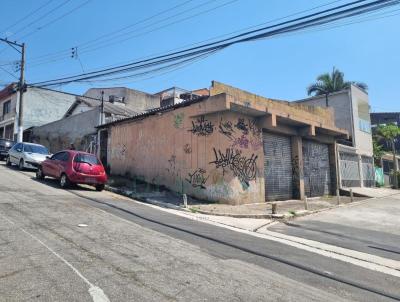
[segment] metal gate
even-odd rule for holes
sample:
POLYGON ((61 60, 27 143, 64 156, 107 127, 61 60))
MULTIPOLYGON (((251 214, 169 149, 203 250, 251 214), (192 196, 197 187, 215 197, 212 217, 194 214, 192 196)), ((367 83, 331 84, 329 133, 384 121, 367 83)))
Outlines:
POLYGON ((291 141, 289 137, 263 132, 264 153, 265 189, 266 200, 272 201, 273 200, 282 200, 291 199, 293 195, 293 181, 291 141))
POLYGON ((340 166, 340 173, 341 185, 344 187, 360 187, 361 185, 360 175, 359 170, 359 166, 358 155, 356 154, 343 152, 339 152, 340 166))
POLYGON ((303 144, 302 150, 303 154, 304 172, 304 176, 305 196, 310 197, 321 196, 330 194, 331 186, 331 178, 329 156, 329 152, 328 145, 319 143, 312 141, 307 140, 303 140, 303 144))
POLYGON ((375 183, 375 175, 373 159, 372 157, 362 156, 361 158, 362 164, 363 184, 366 187, 374 187, 375 183))

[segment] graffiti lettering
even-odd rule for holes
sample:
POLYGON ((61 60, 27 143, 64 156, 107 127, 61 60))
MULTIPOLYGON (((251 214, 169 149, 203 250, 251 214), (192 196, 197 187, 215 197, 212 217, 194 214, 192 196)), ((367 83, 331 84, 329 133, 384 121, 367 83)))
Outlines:
POLYGON ((248 149, 249 145, 249 141, 247 137, 244 135, 243 135, 240 137, 235 139, 234 144, 233 142, 232 147, 234 147, 239 146, 237 147, 248 149))
POLYGON ((250 158, 246 158, 245 156, 242 156, 241 151, 229 148, 223 153, 218 149, 218 153, 214 147, 213 149, 215 157, 215 161, 210 162, 210 164, 215 164, 216 168, 223 168, 221 169, 229 168, 233 172, 234 176, 238 177, 242 184, 245 184, 248 188, 250 180, 255 180, 256 176, 257 167, 256 162, 258 156, 252 154, 250 158))
POLYGON ((214 125, 209 121, 204 118, 204 116, 202 116, 195 121, 197 122, 192 121, 192 129, 188 130, 189 131, 199 136, 207 136, 213 133, 214 127, 214 125))
POLYGON ((235 126, 237 129, 241 130, 244 135, 247 135, 249 132, 248 125, 246 123, 244 118, 239 118, 238 121, 235 126))
POLYGON ((221 117, 221 119, 219 125, 219 132, 226 136, 227 137, 231 140, 234 140, 233 132, 234 134, 235 130, 233 129, 233 125, 231 121, 226 121, 224 122, 221 117))
POLYGON ((175 114, 174 117, 174 127, 178 129, 182 127, 184 117, 184 113, 183 112, 181 113, 175 114))
POLYGON ((187 154, 193 153, 192 152, 192 146, 191 148, 190 144, 185 144, 183 148, 184 152, 187 154))
POLYGON ((194 188, 198 187, 202 189, 206 189, 205 184, 207 181, 209 176, 206 177, 206 172, 204 169, 198 168, 200 169, 196 169, 193 173, 188 173, 189 177, 190 178, 186 178, 186 182, 187 180, 194 188))

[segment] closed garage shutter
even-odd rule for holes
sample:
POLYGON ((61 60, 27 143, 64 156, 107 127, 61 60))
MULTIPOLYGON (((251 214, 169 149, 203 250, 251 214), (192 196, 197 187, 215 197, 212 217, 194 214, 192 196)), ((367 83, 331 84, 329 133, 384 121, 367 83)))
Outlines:
POLYGON ((312 141, 307 140, 303 140, 303 146, 302 150, 303 154, 304 172, 304 177, 305 193, 307 197, 311 197, 327 195, 330 193, 331 183, 331 179, 329 157, 329 152, 328 145, 319 143, 312 141))
POLYGON ((272 134, 263 132, 264 154, 264 164, 266 200, 270 201, 291 199, 293 194, 293 186, 291 150, 291 142, 289 137, 272 134))

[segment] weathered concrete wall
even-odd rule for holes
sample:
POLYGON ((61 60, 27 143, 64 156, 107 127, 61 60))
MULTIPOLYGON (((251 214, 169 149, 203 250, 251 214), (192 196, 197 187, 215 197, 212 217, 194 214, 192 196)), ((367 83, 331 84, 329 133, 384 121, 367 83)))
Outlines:
POLYGON ((271 99, 256 95, 228 85, 213 80, 209 95, 217 95, 223 93, 225 93, 237 99, 248 103, 248 106, 259 106, 268 107, 269 110, 285 113, 288 117, 292 118, 296 117, 301 119, 307 121, 328 126, 335 126, 333 111, 331 108, 324 108, 305 105, 292 102, 271 99))
POLYGON ((143 92, 123 87, 117 87, 113 88, 93 88, 88 90, 84 95, 90 97, 94 98, 101 99, 101 91, 104 91, 104 100, 108 101, 110 96, 123 97, 125 103, 127 107, 135 111, 140 112, 146 111, 146 110, 160 107, 160 97, 156 96, 143 92))
POLYGON ((44 145, 49 149, 51 153, 54 153, 64 149, 68 149, 71 143, 75 144, 76 149, 85 151, 89 146, 90 142, 96 137, 97 129, 95 128, 99 123, 99 118, 100 112, 98 107, 94 108, 94 109, 78 114, 41 126, 33 128, 32 133, 32 141, 44 145))
POLYGON ((239 113, 228 111, 201 115, 205 112, 213 111, 219 100, 228 98, 224 93, 210 98, 208 100, 140 120, 118 124, 110 128, 109 159, 112 174, 127 175, 140 177, 151 183, 164 185, 173 190, 191 195, 201 199, 236 204, 265 202, 263 167, 263 148, 261 130, 256 125, 254 118, 239 113))
MULTIPOLYGON (((350 95, 348 90, 330 94, 328 97, 328 101, 329 107, 334 108, 335 125, 340 128, 346 129, 351 137, 353 137, 353 132, 352 113, 350 95)), ((315 97, 299 101, 302 104, 318 107, 326 107, 326 99, 325 94, 321 96, 315 97)))
POLYGON ((363 91, 355 86, 351 86, 351 97, 353 106, 354 124, 354 134, 355 145, 358 149, 360 154, 369 156, 373 156, 373 150, 372 137, 370 116, 369 107, 369 102, 368 95, 363 91))
POLYGON ((27 92, 24 96, 24 129, 34 126, 39 126, 61 119, 68 109, 76 99, 75 95, 68 94, 56 91, 48 90, 37 88, 28 88, 27 92))

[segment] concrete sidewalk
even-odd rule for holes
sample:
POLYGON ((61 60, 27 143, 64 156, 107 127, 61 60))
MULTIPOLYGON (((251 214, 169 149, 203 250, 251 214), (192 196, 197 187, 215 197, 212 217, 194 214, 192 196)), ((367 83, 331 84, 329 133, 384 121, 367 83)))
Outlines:
MULTIPOLYGON (((399 194, 400 190, 393 189, 389 188, 378 188, 358 187, 353 187, 352 190, 355 195, 361 195, 366 197, 377 198, 387 197, 392 195, 399 194)), ((350 192, 350 188, 343 188, 342 190, 347 192, 349 193, 350 192)))

